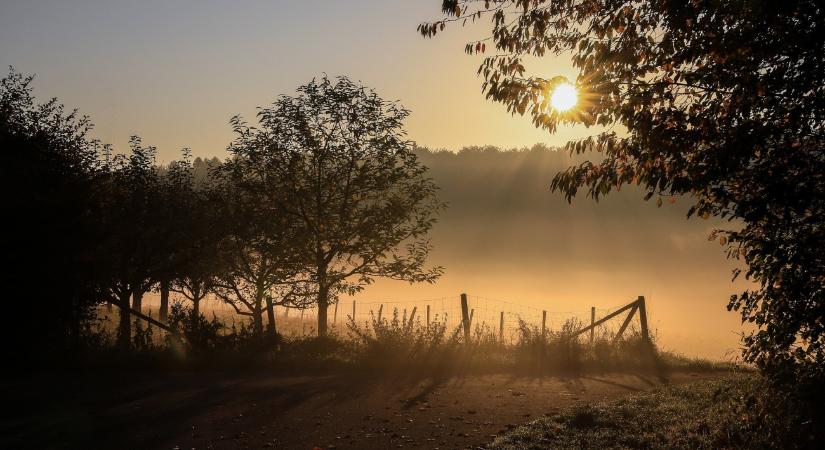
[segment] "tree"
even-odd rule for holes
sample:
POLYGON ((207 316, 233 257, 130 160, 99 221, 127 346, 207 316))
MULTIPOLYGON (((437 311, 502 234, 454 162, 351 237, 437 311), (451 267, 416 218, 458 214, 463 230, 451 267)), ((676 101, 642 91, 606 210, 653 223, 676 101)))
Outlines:
POLYGON ((325 76, 298 88, 296 96, 282 96, 272 105, 259 110, 260 129, 251 127, 238 117, 232 119, 237 138, 229 148, 235 159, 249 161, 260 174, 259 190, 268 193, 273 214, 282 215, 295 230, 292 245, 314 290, 318 311, 318 332, 321 337, 327 333, 327 309, 340 293, 359 292, 377 276, 414 282, 432 282, 442 273, 441 267, 426 268, 425 264, 430 246, 425 237, 435 220, 435 215, 444 205, 437 200, 435 184, 426 177, 426 168, 419 163, 401 125, 409 112, 397 104, 383 100, 374 92, 344 77, 331 80, 325 76))
POLYGON ((165 255, 159 230, 166 226, 159 220, 160 202, 160 181, 154 162, 156 149, 150 146, 143 146, 139 137, 132 137, 130 141, 130 155, 120 154, 106 158, 106 166, 109 172, 108 194, 102 215, 107 232, 98 257, 105 261, 108 282, 104 296, 110 302, 118 306, 120 315, 118 334, 118 345, 123 348, 129 348, 131 339, 131 317, 133 313, 141 315, 141 298, 155 282, 158 271, 162 266, 165 255), (130 308, 129 301, 130 297, 133 301, 130 308))
POLYGON ((299 295, 306 284, 295 279, 301 268, 295 255, 292 242, 296 239, 295 231, 284 215, 273 209, 272 197, 276 192, 268 190, 267 173, 258 163, 257 159, 238 154, 215 169, 216 182, 214 198, 219 199, 221 225, 226 230, 218 248, 221 270, 213 286, 215 294, 241 314, 252 317, 254 335, 263 335, 263 314, 267 313, 269 321, 269 335, 276 336, 274 309, 276 305, 291 307, 305 307, 306 295, 299 295))
POLYGON ((11 69, 0 82, 0 149, 3 155, 3 177, 5 230, 2 235, 6 314, 14 319, 4 330, 11 333, 22 332, 7 339, 3 350, 15 358, 35 359, 44 356, 60 355, 77 347, 83 331, 94 317, 94 307, 99 301, 99 283, 102 266, 94 254, 100 237, 105 231, 99 220, 106 177, 99 160, 100 143, 88 136, 93 124, 75 111, 68 112, 55 98, 39 105, 32 93, 32 77, 25 77, 11 69))
POLYGON ((597 152, 600 160, 576 165, 556 175, 551 186, 571 199, 581 188, 594 200, 627 183, 638 184, 661 205, 663 199, 683 198, 693 203, 688 215, 728 217, 738 225, 712 234, 726 246, 729 257, 742 259, 747 265, 746 275, 757 286, 731 298, 728 306, 759 329, 744 337, 746 360, 757 364, 778 380, 797 380, 801 377, 825 378, 825 260, 820 249, 825 235, 825 151, 825 7, 813 0, 791 2, 703 1, 516 0, 476 2, 464 0, 445 0, 442 5, 445 18, 418 26, 422 35, 432 37, 452 23, 492 17, 492 35, 466 44, 466 53, 486 53, 488 44, 497 54, 485 58, 479 69, 487 98, 505 104, 512 114, 529 114, 534 124, 551 132, 561 123, 611 127, 595 136, 567 144, 571 153, 597 152), (575 82, 580 92, 578 106, 567 112, 554 111, 546 100, 562 79, 528 75, 528 59, 550 54, 569 55, 579 74, 575 82), (611 131, 616 124, 628 130, 624 134, 611 131))
POLYGON ((162 290, 165 283, 167 287, 166 299, 161 291, 161 320, 165 319, 165 310, 168 304, 168 290, 179 293, 192 303, 191 314, 192 333, 197 334, 200 321, 200 303, 213 289, 222 269, 219 248, 225 232, 217 203, 209 188, 199 186, 207 183, 196 183, 191 155, 189 149, 184 149, 180 160, 170 163, 161 179, 162 200, 159 206, 163 214, 161 233, 157 238, 163 240, 161 264, 158 277, 162 290))
POLYGON ((156 219, 160 227, 156 239, 163 243, 158 246, 161 253, 156 276, 160 293, 159 320, 166 321, 169 305, 169 293, 174 290, 193 302, 192 312, 197 317, 200 301, 208 294, 221 267, 218 246, 226 231, 220 216, 219 199, 212 191, 213 180, 209 177, 210 167, 221 164, 216 158, 208 161, 197 157, 192 161, 190 149, 184 148, 180 159, 157 169, 160 173, 160 200, 156 219))

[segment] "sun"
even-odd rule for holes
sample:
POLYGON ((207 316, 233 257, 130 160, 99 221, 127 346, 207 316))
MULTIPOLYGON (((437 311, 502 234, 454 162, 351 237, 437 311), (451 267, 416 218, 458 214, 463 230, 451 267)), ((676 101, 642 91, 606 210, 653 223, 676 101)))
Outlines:
POLYGON ((572 84, 566 83, 561 83, 553 91, 550 100, 552 107, 559 112, 564 112, 574 107, 578 100, 578 93, 576 88, 572 84))

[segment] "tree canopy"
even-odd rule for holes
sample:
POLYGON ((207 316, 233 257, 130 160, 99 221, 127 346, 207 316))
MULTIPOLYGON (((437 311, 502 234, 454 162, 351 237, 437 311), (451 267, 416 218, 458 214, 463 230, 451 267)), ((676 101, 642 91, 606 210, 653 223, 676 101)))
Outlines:
POLYGON ((297 230, 292 240, 294 252, 300 259, 305 279, 314 285, 317 297, 319 334, 326 334, 326 308, 341 293, 355 293, 371 283, 376 276, 416 282, 432 282, 441 274, 441 267, 426 268, 426 259, 430 246, 425 236, 435 221, 435 215, 443 206, 436 197, 436 186, 426 175, 426 168, 417 161, 412 142, 407 139, 401 123, 409 113, 396 103, 383 100, 374 92, 344 77, 332 80, 326 76, 300 87, 295 96, 282 96, 273 105, 258 110, 259 128, 251 127, 238 117, 233 120, 237 138, 229 148, 235 158, 226 165, 245 163, 254 169, 256 190, 266 194, 269 207, 297 230))
POLYGON ((681 196, 693 203, 689 214, 722 216, 735 222, 729 229, 714 232, 731 257, 741 259, 748 265, 745 275, 755 282, 755 287, 731 298, 727 308, 741 311, 743 321, 754 323, 758 329, 744 338, 746 359, 775 374, 822 377, 825 363, 825 265, 820 248, 825 234, 822 221, 825 216, 825 129, 825 7, 818 1, 778 2, 726 1, 498 0, 443 0, 444 18, 418 26, 420 34, 431 38, 448 26, 490 18, 492 31, 467 43, 464 50, 470 54, 487 54, 479 68, 487 98, 505 104, 512 114, 528 115, 536 126, 554 132, 560 124, 579 124, 599 128, 593 136, 566 144, 571 153, 595 152, 600 158, 568 168, 554 177, 551 185, 570 199, 582 190, 595 200, 627 183, 639 184, 658 203, 681 196), (578 106, 568 111, 556 111, 547 102, 555 87, 568 79, 530 70, 530 62, 548 55, 567 55, 579 73, 574 83, 579 91, 578 106))

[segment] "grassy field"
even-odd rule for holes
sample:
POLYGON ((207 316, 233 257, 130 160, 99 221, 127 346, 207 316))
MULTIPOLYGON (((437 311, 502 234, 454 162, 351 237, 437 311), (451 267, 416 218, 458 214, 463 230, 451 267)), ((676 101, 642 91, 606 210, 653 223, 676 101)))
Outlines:
POLYGON ((579 404, 567 410, 535 421, 515 429, 495 439, 488 448, 497 450, 617 448, 672 449, 706 449, 817 448, 813 430, 805 430, 806 423, 797 423, 793 413, 771 404, 763 391, 759 377, 753 373, 739 372, 722 378, 681 385, 665 386, 612 401, 593 404, 579 404))

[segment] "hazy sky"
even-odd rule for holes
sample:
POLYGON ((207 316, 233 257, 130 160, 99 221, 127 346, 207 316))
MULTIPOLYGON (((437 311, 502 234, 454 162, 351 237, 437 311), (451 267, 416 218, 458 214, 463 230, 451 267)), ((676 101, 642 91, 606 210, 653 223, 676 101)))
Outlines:
MULTIPOLYGON (((227 121, 233 114, 253 115, 256 107, 273 101, 277 95, 288 93, 318 74, 347 75, 375 88, 385 98, 399 100, 413 112, 407 124, 410 137, 423 145, 455 149, 465 145, 527 146, 540 142, 557 145, 576 135, 592 134, 586 130, 563 130, 554 137, 533 128, 528 119, 509 117, 503 106, 485 101, 476 72, 480 58, 463 54, 463 43, 471 36, 480 36, 488 26, 448 31, 434 40, 423 39, 415 30, 420 22, 440 16, 440 0, 406 0, 234 1, 6 0, 0 3, 0 64, 37 76, 35 88, 39 98, 55 96, 93 118, 98 137, 123 149, 130 135, 140 134, 146 143, 159 146, 161 160, 171 160, 182 146, 191 146, 195 155, 221 155, 232 136, 227 121)), ((576 75, 565 60, 544 59, 548 74, 576 75)))
MULTIPOLYGON (((34 93, 41 99, 53 96, 93 118, 96 136, 125 150, 129 135, 137 134, 160 149, 160 160, 169 162, 183 146, 191 147, 196 156, 225 156, 224 149, 232 137, 228 119, 238 112, 251 119, 257 106, 270 103, 280 94, 292 94, 296 87, 321 74, 347 75, 375 88, 385 98, 399 100, 413 112, 406 125, 410 137, 422 145, 455 150, 468 145, 529 146, 540 142, 555 146, 593 131, 564 129, 554 136, 535 129, 526 118, 508 116, 503 106, 486 101, 480 91, 481 80, 475 75, 480 58, 463 55, 464 40, 484 35, 484 27, 448 31, 434 40, 421 39, 415 26, 440 14, 440 0, 282 1, 85 0, 79 1, 4 0, 0 5, 0 64, 37 76, 34 93)), ((737 315, 723 310, 729 295, 736 290, 730 282, 730 263, 724 260, 720 247, 706 241, 707 232, 717 223, 684 220, 685 203, 659 210, 640 200, 639 192, 626 191, 598 205, 580 198, 571 207, 546 189, 553 174, 564 161, 547 156, 539 162, 529 158, 428 160, 450 206, 433 233, 433 262, 447 267, 446 275, 436 286, 411 286, 401 283, 381 283, 368 289, 361 297, 413 299, 468 293, 525 303, 555 311, 613 306, 643 294, 649 296, 652 321, 667 346, 693 354, 718 357, 736 346, 737 315)), ((564 59, 544 58, 532 71, 576 76, 564 59)))

